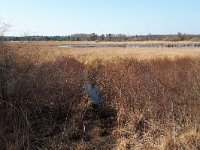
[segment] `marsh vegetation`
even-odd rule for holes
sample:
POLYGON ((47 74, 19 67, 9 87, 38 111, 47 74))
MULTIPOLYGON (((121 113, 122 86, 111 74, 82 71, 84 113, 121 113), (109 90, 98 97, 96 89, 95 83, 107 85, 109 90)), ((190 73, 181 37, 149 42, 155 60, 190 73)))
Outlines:
POLYGON ((180 50, 177 47, 173 49, 167 48, 156 49, 152 48, 146 48, 124 49, 123 47, 109 48, 71 48, 66 50, 57 46, 67 44, 84 44, 91 45, 96 42, 31 42, 15 43, 2 41, 0 51, 0 67, 1 71, 0 78, 0 144, 2 149, 94 149, 172 149, 181 149, 194 150, 200 148, 200 58, 200 50, 185 48, 180 50), (100 90, 103 101, 102 107, 94 108, 84 88, 88 81, 92 82, 100 90))

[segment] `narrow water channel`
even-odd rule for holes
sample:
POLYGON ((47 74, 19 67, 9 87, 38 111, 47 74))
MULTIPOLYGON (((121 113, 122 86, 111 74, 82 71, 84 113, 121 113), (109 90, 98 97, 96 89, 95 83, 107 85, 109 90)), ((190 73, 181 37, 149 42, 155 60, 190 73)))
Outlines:
POLYGON ((163 44, 154 45, 150 46, 152 45, 141 45, 133 44, 135 45, 128 44, 130 45, 62 45, 57 47, 62 48, 69 48, 67 49, 72 48, 159 48, 157 49, 162 48, 187 48, 191 49, 200 48, 200 46, 196 46, 190 45, 192 46, 188 45, 184 46, 180 45, 182 46, 178 45, 161 45, 163 44))

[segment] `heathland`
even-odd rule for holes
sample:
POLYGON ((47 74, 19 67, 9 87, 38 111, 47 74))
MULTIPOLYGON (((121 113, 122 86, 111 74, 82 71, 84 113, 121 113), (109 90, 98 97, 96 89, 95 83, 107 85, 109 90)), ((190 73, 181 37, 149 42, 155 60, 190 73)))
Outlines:
POLYGON ((1 42, 0 53, 0 144, 2 149, 85 149, 89 150, 98 149, 152 149, 165 150, 178 149, 193 150, 200 149, 200 51, 199 42, 158 42, 155 41, 151 42, 1 42), (92 107, 90 98, 85 91, 84 86, 89 82, 101 91, 103 102, 102 106, 97 108, 92 107))

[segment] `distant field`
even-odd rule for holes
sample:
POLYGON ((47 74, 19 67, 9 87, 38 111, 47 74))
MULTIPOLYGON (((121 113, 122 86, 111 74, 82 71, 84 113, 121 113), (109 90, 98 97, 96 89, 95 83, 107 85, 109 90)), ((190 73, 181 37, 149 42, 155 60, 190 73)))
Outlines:
POLYGON ((53 60, 58 56, 71 56, 82 62, 87 63, 94 61, 92 60, 100 59, 108 61, 126 58, 134 58, 139 60, 150 59, 161 58, 168 57, 166 58, 186 57, 184 56, 193 57, 200 57, 200 47, 193 47, 194 45, 199 46, 200 42, 167 42, 153 41, 151 42, 24 42, 23 44, 19 43, 11 43, 12 46, 19 47, 16 45, 21 45, 18 49, 20 55, 26 53, 26 55, 30 53, 40 53, 43 58, 41 58, 41 61, 49 61, 53 60), (77 48, 70 48, 58 47, 61 46, 66 46, 68 45, 74 45, 79 46, 83 45, 87 46, 110 45, 117 47, 99 47, 77 48), (147 47, 137 47, 133 48, 127 47, 122 46, 127 45, 142 45, 147 47), (156 45, 163 45, 167 47, 157 48, 156 45), (168 47, 166 46, 171 45, 168 47))

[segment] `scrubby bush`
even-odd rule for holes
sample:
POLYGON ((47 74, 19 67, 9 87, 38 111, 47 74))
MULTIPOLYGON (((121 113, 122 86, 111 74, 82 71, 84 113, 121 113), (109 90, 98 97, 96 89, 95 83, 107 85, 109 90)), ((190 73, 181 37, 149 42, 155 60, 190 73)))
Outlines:
MULTIPOLYGON (((175 143, 174 147, 169 148, 169 144, 165 145, 165 148, 174 149, 175 145, 179 148, 189 146, 186 144, 180 143, 179 139, 182 134, 191 130, 195 132, 195 136, 199 135, 200 107, 199 103, 200 101, 200 76, 199 78, 200 70, 200 62, 198 59, 186 58, 178 58, 173 60, 167 59, 145 61, 129 60, 127 59, 117 64, 102 68, 100 72, 97 76, 97 84, 101 87, 105 103, 110 106, 116 108, 118 115, 118 134, 123 138, 127 138, 129 146, 132 145, 131 147, 139 144, 137 140, 133 139, 134 135, 149 137, 145 143, 149 146, 155 140, 153 137, 161 138, 163 136, 173 135, 173 139, 175 143), (153 140, 149 139, 153 138, 153 140)), ((198 146, 199 142, 196 142, 193 146, 198 146)), ((154 149, 156 149, 155 145, 154 149)))
POLYGON ((84 81, 83 77, 84 66, 73 58, 59 58, 52 62, 44 63, 37 65, 27 59, 21 58, 14 53, 7 46, 3 46, 4 53, 2 53, 0 66, 1 70, 0 79, 1 77, 1 82, 0 118, 1 126, 0 124, 1 135, 0 133, 1 148, 6 149, 36 149, 41 148, 47 145, 48 140, 52 140, 54 136, 60 136, 64 129, 64 125, 74 114, 82 112, 81 111, 78 106, 83 96, 83 87, 84 81))

